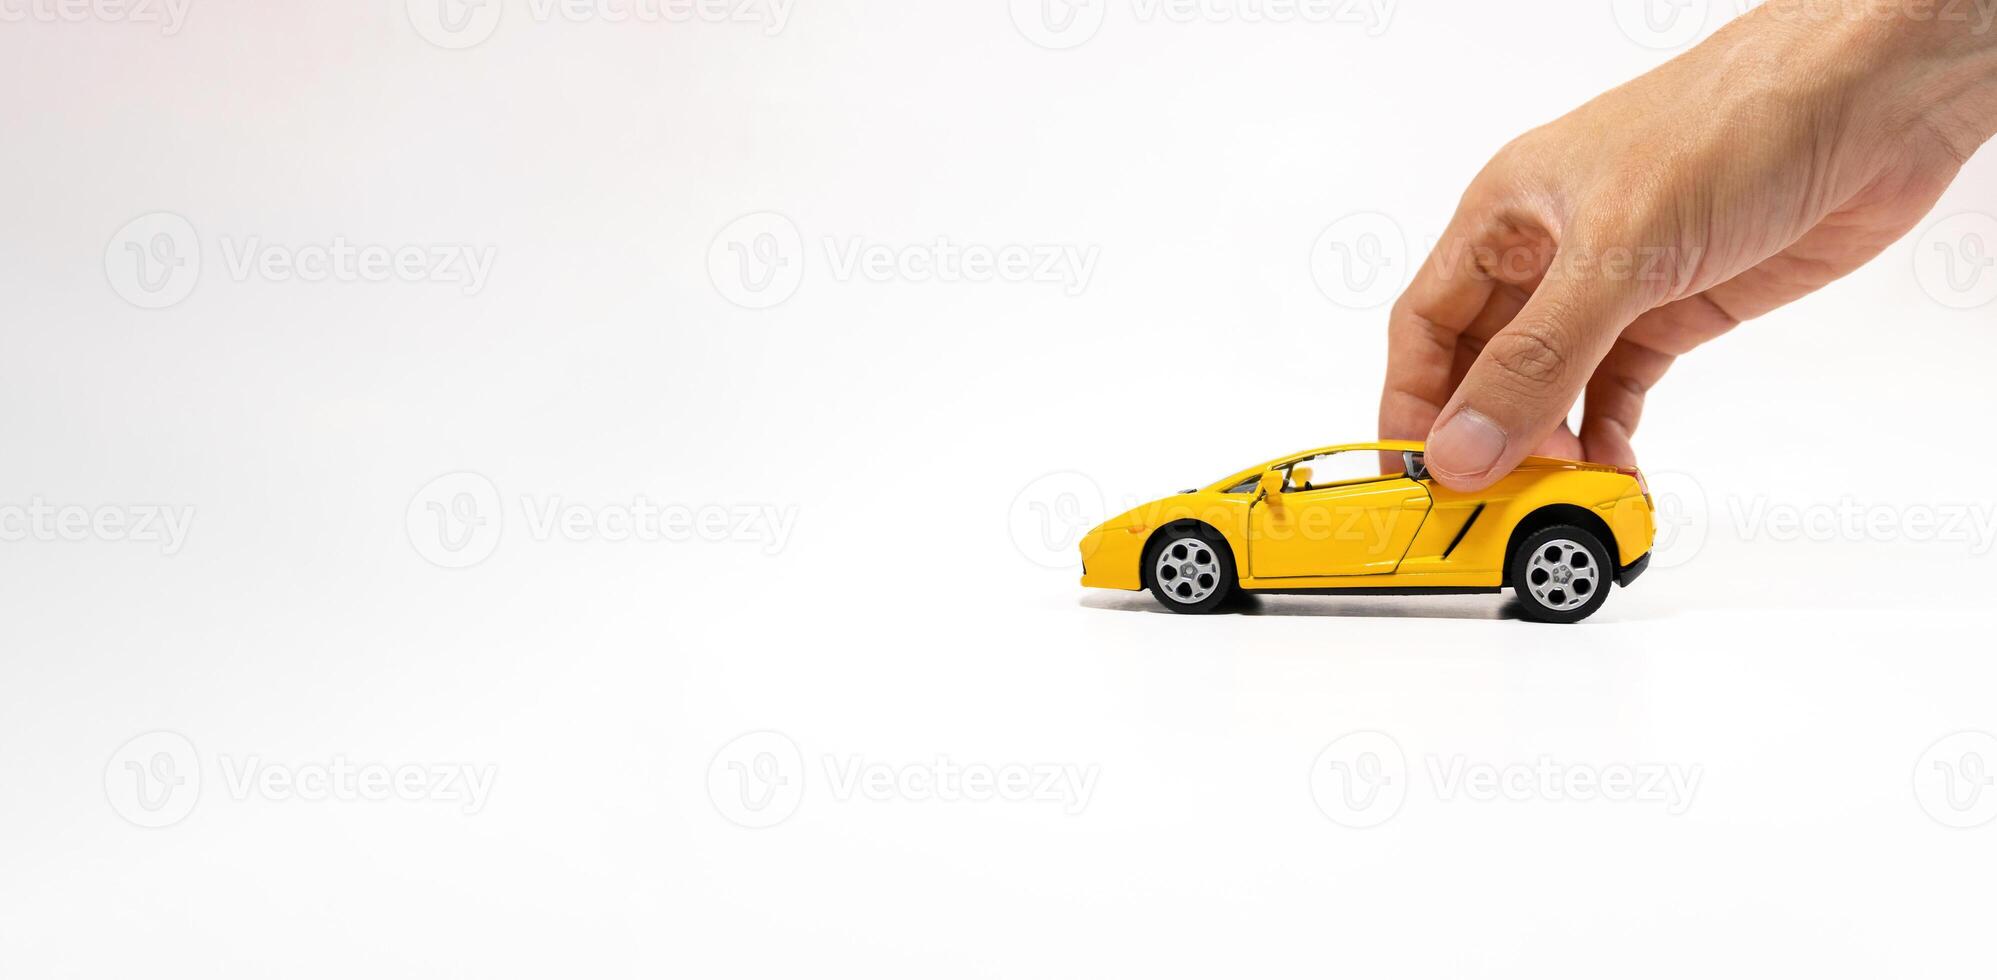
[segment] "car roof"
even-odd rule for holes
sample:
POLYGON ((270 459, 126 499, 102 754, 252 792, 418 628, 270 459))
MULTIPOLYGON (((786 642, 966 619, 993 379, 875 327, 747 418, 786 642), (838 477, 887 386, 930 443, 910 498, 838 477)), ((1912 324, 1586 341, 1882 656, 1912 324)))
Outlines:
POLYGON ((1423 452, 1425 444, 1419 441, 1397 440, 1381 440, 1370 442, 1344 444, 1321 447, 1284 455, 1257 465, 1251 469, 1260 470, 1316 456, 1351 451, 1423 452))
POLYGON ((1401 440, 1381 440, 1372 442, 1347 444, 1322 447, 1283 457, 1283 460, 1296 459, 1336 452, 1362 450, 1402 452, 1412 451, 1423 452, 1425 444, 1419 441, 1401 440))
MULTIPOLYGON (((1376 441, 1325 446, 1277 457, 1240 471, 1216 482, 1213 487, 1230 486, 1266 470, 1316 456, 1348 451, 1425 452, 1425 442, 1408 440, 1376 440, 1376 441)), ((1531 455, 1520 461, 1519 467, 1568 467, 1609 470, 1613 467, 1576 460, 1535 455, 1531 455)))

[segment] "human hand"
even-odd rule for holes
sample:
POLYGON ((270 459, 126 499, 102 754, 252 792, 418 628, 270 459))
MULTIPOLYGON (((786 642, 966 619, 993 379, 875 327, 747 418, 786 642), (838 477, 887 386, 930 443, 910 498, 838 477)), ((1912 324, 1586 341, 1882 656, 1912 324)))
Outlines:
POLYGON ((1392 309, 1387 377, 1379 417, 1383 439, 1427 439, 1427 466, 1446 486, 1465 491, 1488 487, 1531 452, 1633 466, 1632 441, 1646 394, 1678 355, 1852 272, 1903 235, 1928 212, 1970 153, 1997 129, 1997 40, 1967 24, 1913 16, 1895 0, 1847 0, 1843 6, 1772 0, 1678 58, 1509 143, 1473 181, 1436 248, 1392 309), (1584 416, 1577 434, 1566 419, 1585 389, 1584 416))

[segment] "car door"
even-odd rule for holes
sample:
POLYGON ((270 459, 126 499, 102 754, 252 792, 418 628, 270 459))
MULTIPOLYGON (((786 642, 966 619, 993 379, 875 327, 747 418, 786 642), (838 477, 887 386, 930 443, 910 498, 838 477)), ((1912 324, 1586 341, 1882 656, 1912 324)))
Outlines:
POLYGON ((1256 578, 1311 577, 1384 574, 1393 572, 1406 552, 1430 509, 1430 497, 1424 485, 1401 474, 1336 482, 1330 486, 1304 485, 1266 496, 1251 507, 1249 523, 1250 574, 1256 578))

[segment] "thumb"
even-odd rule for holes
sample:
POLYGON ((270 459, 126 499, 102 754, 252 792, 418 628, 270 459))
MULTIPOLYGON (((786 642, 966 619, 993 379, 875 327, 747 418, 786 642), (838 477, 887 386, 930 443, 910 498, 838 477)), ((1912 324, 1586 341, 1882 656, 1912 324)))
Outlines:
POLYGON ((1478 491, 1502 478, 1564 422, 1587 382, 1622 330, 1641 312, 1642 298, 1629 285, 1590 275, 1572 275, 1562 260, 1574 258, 1569 249, 1554 258, 1550 272, 1512 321, 1491 337, 1442 411, 1427 438, 1425 460, 1431 472, 1447 487, 1460 491, 1478 491))

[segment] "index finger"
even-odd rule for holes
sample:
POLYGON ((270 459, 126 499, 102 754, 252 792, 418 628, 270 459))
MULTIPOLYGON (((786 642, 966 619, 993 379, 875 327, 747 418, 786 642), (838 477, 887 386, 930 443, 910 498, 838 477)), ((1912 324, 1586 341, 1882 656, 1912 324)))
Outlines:
POLYGON ((1461 208, 1390 312, 1386 375, 1379 410, 1379 436, 1383 439, 1424 439, 1453 392, 1453 370, 1459 338, 1488 303, 1497 283, 1479 267, 1476 255, 1478 234, 1461 208))

